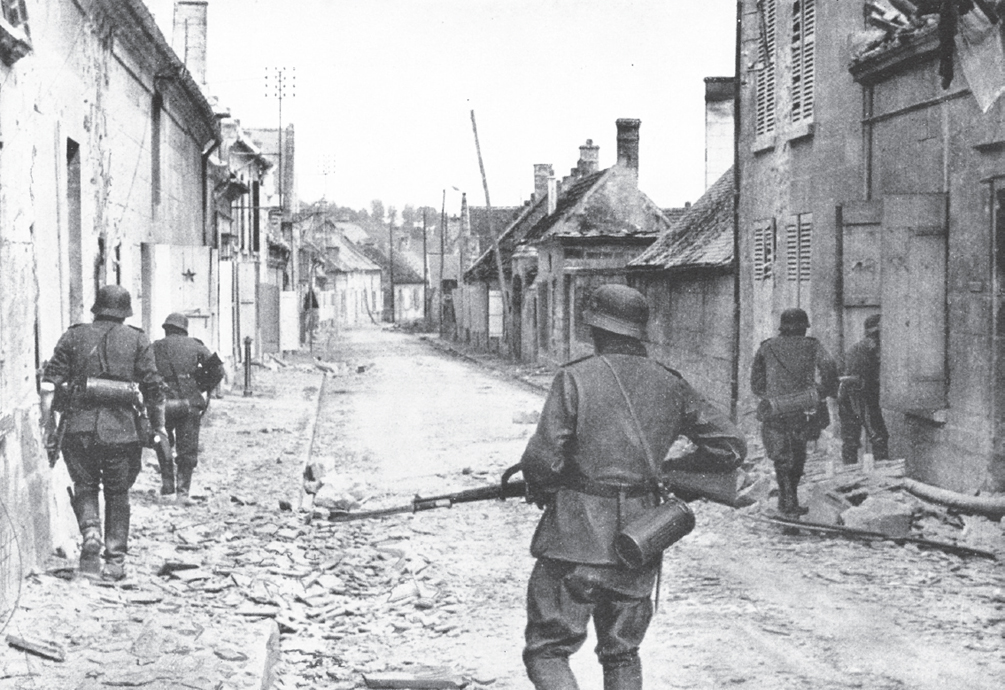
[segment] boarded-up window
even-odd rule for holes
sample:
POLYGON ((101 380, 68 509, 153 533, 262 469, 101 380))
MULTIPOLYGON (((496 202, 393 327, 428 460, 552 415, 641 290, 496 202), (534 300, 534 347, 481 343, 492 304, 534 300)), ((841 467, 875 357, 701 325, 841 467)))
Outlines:
POLYGON ((755 115, 756 135, 760 136, 771 134, 775 131, 776 115, 776 70, 777 0, 757 0, 760 40, 759 58, 756 70, 756 111, 755 115))
POLYGON ((811 277, 812 235, 812 214, 806 214, 792 215, 786 226, 786 278, 790 281, 809 282, 811 277))
POLYGON ((926 413, 946 407, 946 259, 947 243, 946 220, 946 195, 937 194, 889 195, 883 199, 882 235, 882 307, 883 349, 881 367, 883 406, 908 412, 926 413))
POLYGON ((752 239, 753 247, 753 272, 755 281, 763 281, 772 278, 775 254, 775 222, 773 218, 755 222, 752 239))
POLYGON ((813 96, 815 77, 814 73, 815 33, 815 0, 795 0, 792 4, 791 32, 790 37, 791 71, 791 121, 795 123, 813 121, 813 96))

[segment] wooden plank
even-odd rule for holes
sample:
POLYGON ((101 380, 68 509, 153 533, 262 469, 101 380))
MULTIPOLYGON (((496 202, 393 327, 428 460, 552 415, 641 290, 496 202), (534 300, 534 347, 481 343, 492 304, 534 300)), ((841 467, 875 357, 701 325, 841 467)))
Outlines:
POLYGON ((431 689, 448 689, 463 688, 466 684, 463 678, 447 671, 430 670, 421 672, 408 673, 404 672, 393 672, 369 674, 363 674, 364 682, 368 688, 394 688, 418 690, 431 689))
POLYGON ((53 641, 19 635, 9 634, 6 639, 8 644, 13 647, 50 659, 61 662, 65 660, 65 652, 61 645, 53 641))

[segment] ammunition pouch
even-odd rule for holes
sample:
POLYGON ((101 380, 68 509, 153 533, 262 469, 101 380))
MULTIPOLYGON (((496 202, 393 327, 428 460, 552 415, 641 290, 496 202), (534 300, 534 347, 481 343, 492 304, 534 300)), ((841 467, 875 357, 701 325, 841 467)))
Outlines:
POLYGON ((193 374, 193 378, 199 390, 204 393, 211 391, 218 385, 223 378, 222 362, 217 353, 213 353, 211 357, 204 362, 199 362, 198 366, 193 374))
POLYGON ((666 549, 691 532, 695 525, 695 516, 687 503, 673 496, 668 496, 662 504, 648 511, 624 527, 615 537, 614 548, 616 554, 623 564, 632 569, 640 569, 660 558, 666 549))

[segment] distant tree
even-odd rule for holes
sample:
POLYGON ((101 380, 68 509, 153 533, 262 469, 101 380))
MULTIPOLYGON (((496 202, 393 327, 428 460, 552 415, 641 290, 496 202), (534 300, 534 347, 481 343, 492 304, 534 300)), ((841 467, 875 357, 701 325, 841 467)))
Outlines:
POLYGON ((397 217, 397 209, 393 206, 389 206, 387 210, 387 221, 389 225, 395 225, 397 217))
POLYGON ((406 204, 401 212, 402 220, 402 226, 406 228, 410 228, 421 222, 421 218, 416 215, 417 213, 415 207, 410 204, 406 204))
POLYGON ((371 200, 371 220, 376 223, 383 223, 385 216, 385 208, 383 202, 378 199, 371 200))

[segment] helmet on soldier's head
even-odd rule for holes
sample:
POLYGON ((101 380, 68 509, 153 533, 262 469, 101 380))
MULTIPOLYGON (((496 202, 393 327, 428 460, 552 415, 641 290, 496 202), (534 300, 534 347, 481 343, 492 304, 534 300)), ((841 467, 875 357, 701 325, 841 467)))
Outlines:
POLYGON ((646 337, 646 325, 648 321, 649 309, 644 296, 638 290, 619 284, 608 284, 597 288, 590 296, 584 315, 584 322, 590 326, 641 340, 646 337))
POLYGON ((177 312, 175 312, 168 315, 162 325, 163 328, 167 329, 168 327, 172 327, 182 331, 187 335, 188 331, 188 320, 185 315, 177 312))
POLYGON ((877 333, 880 331, 880 322, 881 318, 879 314, 874 314, 867 318, 864 323, 864 330, 866 334, 877 333))
POLYGON ((91 312, 97 316, 108 316, 118 318, 127 318, 133 314, 131 307, 131 297, 129 291, 119 285, 110 284, 101 287, 98 291, 91 312))
POLYGON ((809 327, 809 322, 808 317, 805 311, 799 308, 788 308, 783 311, 780 317, 780 330, 784 332, 801 330, 804 331, 809 327))

